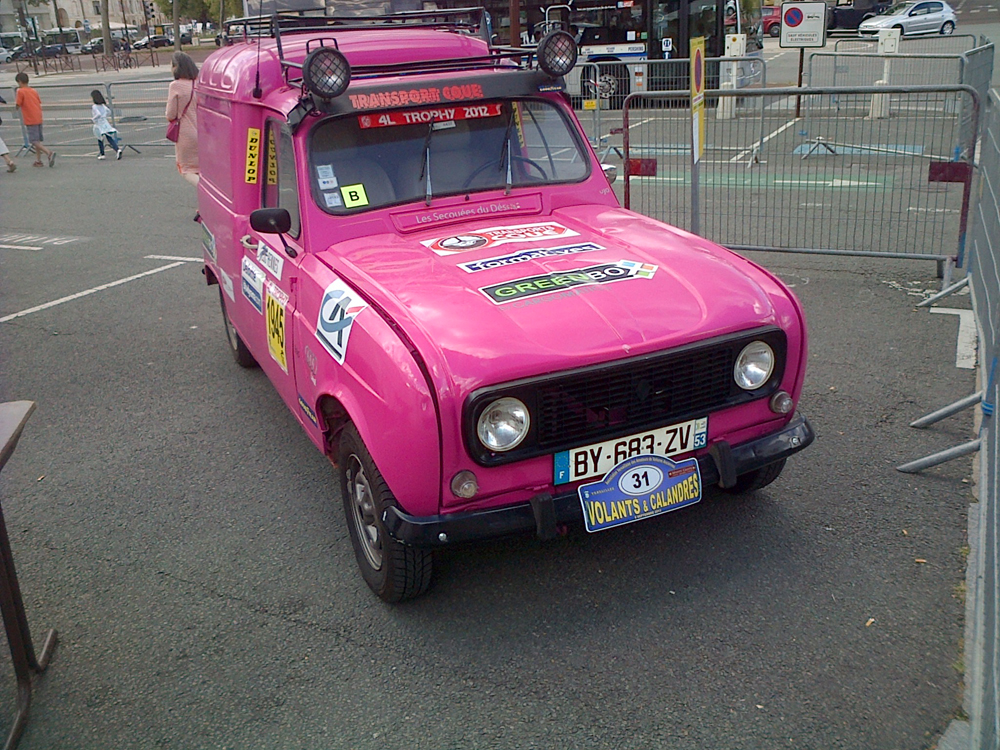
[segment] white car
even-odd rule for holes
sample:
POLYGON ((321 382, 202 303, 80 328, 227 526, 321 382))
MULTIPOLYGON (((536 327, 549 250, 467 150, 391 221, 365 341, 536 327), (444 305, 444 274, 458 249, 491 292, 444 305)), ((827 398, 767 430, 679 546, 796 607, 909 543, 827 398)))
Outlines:
POLYGON ((0 47, 0 62, 5 63, 12 61, 12 55, 11 51, 6 49, 7 48, 0 47))
POLYGON ((937 34, 948 35, 954 32, 957 20, 954 10, 944 0, 930 0, 916 1, 910 0, 894 5, 883 14, 863 21, 859 27, 859 33, 864 36, 876 36, 880 30, 898 28, 904 36, 923 34, 937 34))

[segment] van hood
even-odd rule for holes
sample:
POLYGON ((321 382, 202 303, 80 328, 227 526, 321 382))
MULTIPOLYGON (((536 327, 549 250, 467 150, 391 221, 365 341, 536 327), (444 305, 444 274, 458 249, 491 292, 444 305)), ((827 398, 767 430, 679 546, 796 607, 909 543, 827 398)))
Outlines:
POLYGON ((776 289, 773 279, 740 257, 701 238, 620 208, 589 206, 554 211, 550 216, 484 220, 402 234, 393 231, 331 245, 319 258, 391 318, 419 350, 436 378, 443 377, 466 393, 480 386, 657 351, 718 335, 779 322, 770 294, 776 289))

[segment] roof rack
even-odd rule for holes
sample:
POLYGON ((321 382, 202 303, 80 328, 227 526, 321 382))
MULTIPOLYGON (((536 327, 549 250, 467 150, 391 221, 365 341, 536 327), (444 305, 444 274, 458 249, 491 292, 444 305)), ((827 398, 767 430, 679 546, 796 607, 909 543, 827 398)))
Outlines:
POLYGON ((481 7, 464 8, 420 11, 407 11, 384 15, 330 16, 323 14, 323 9, 295 11, 280 11, 267 16, 253 16, 227 20, 224 25, 228 36, 231 28, 238 27, 244 38, 271 37, 277 41, 279 54, 281 58, 281 35, 333 30, 345 31, 365 29, 411 28, 415 27, 456 31, 479 36, 490 45, 492 41, 491 24, 486 10, 481 7))

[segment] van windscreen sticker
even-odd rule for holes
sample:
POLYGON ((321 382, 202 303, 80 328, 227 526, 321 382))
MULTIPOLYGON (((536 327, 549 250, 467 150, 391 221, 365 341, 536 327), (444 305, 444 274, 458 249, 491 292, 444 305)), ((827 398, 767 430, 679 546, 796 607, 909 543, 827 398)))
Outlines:
POLYGON ((259 176, 260 142, 261 136, 261 132, 259 128, 248 128, 247 136, 246 159, 246 169, 245 182, 248 184, 257 184, 259 176))
POLYGON ((338 279, 327 286, 321 301, 315 334, 318 340, 339 364, 343 365, 346 357, 348 343, 354 320, 368 305, 361 297, 342 280, 338 279))
POLYGON ((418 124, 424 124, 432 122, 450 122, 499 116, 501 112, 501 103, 494 103, 471 105, 465 105, 404 111, 387 112, 376 115, 362 115, 358 117, 359 126, 363 129, 418 124))
POLYGON ((343 201, 340 194, 337 192, 322 192, 326 208, 338 208, 343 206, 343 201))
POLYGON ((318 188, 322 191, 326 191, 338 188, 339 184, 332 165, 317 165, 316 168, 318 188))
POLYGON ((569 271, 541 274, 479 288, 487 297, 497 305, 530 297, 558 292, 572 287, 602 284, 635 278, 652 278, 659 266, 626 260, 621 260, 614 263, 606 263, 569 271))
POLYGON ((443 238, 422 241, 423 245, 429 248, 439 255, 449 255, 511 243, 530 242, 549 239, 559 239, 568 237, 579 236, 579 233, 554 222, 540 222, 528 224, 494 227, 443 238))
POLYGON ((360 183, 352 185, 342 186, 340 189, 345 208, 353 208, 366 206, 369 204, 364 185, 360 183))

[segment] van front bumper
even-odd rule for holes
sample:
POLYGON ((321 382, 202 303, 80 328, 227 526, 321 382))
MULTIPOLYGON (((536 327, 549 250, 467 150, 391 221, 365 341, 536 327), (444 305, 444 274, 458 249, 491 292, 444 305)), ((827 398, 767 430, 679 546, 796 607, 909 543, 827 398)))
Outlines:
MULTIPOLYGON (((561 527, 583 524, 583 510, 576 490, 555 496, 545 493, 533 497, 530 501, 486 510, 430 516, 412 516, 395 507, 388 507, 383 515, 384 525, 393 538, 407 545, 432 548, 534 532, 543 540, 557 536, 561 527)), ((814 439, 813 430, 804 416, 796 414, 789 423, 778 431, 736 446, 731 446, 723 441, 712 444, 708 452, 698 458, 703 486, 718 485, 724 487, 734 487, 737 477, 788 457, 808 446, 814 439)))

